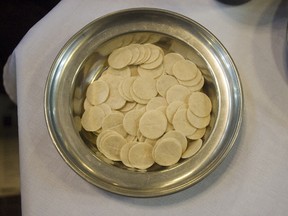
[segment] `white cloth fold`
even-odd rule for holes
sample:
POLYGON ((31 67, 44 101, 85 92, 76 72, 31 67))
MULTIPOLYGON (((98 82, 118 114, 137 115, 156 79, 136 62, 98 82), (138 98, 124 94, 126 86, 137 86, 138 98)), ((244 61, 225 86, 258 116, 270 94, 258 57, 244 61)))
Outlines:
POLYGON ((238 216, 262 215, 286 215, 288 210, 288 165, 287 161, 288 149, 288 114, 288 73, 286 33, 288 1, 272 0, 265 1, 253 0, 238 6, 229 6, 213 0, 198 1, 194 0, 157 0, 124 0, 120 1, 106 0, 63 0, 46 16, 29 31, 16 48, 7 64, 4 78, 5 86, 11 98, 16 99, 15 78, 17 82, 17 97, 19 124, 22 211, 24 216, 77 215, 154 215, 233 215, 238 216), (134 7, 151 7, 167 9, 180 13, 193 19, 207 28, 220 40, 230 53, 238 68, 243 87, 245 101, 243 126, 237 142, 222 164, 206 178, 195 186, 172 195, 156 198, 138 199, 115 195, 92 186, 73 172, 60 156, 53 145, 46 127, 43 107, 45 83, 51 66, 61 48, 71 36, 95 18, 117 10, 134 7))
POLYGON ((3 83, 5 90, 7 94, 14 103, 17 103, 17 95, 16 76, 16 64, 15 53, 13 52, 8 58, 6 64, 4 65, 3 72, 3 83))

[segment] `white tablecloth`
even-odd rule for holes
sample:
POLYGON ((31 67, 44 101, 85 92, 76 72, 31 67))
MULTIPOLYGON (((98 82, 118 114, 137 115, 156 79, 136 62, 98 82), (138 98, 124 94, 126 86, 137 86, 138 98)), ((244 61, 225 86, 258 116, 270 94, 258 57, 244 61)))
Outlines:
POLYGON ((19 134, 21 178, 22 210, 24 216, 79 215, 116 215, 120 216, 135 215, 237 215, 242 216, 249 215, 287 215, 288 208, 288 67, 286 33, 288 10, 288 2, 284 0, 252 0, 245 4, 237 6, 229 6, 214 0, 197 1, 193 0, 88 0, 63 0, 46 16, 35 25, 26 35, 16 48, 6 65, 4 77, 5 86, 12 99, 16 97, 15 90, 17 86, 17 101, 19 113, 19 134), (229 51, 238 68, 243 87, 245 101, 243 126, 237 142, 225 160, 212 174, 196 185, 176 194, 155 198, 131 198, 113 194, 102 190, 88 183, 72 171, 60 156, 53 145, 46 127, 43 108, 45 82, 52 62, 63 45, 71 36, 89 22, 107 13, 126 8, 143 6, 167 9, 183 14, 195 20, 213 32, 229 51), (14 86, 15 76, 17 81, 14 86))

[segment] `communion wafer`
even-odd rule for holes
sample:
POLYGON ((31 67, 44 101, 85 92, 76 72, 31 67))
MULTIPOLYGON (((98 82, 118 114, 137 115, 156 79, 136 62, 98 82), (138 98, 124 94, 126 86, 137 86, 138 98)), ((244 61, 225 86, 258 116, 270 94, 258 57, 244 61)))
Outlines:
POLYGON ((181 145, 182 147, 182 153, 186 150, 187 146, 187 140, 185 136, 185 135, 180 132, 175 130, 172 130, 170 131, 165 134, 164 134, 162 138, 170 138, 168 137, 176 139, 181 145))
POLYGON ((182 147, 178 140, 177 140, 174 138, 163 138, 156 143, 153 150, 153 158, 156 163, 163 166, 169 166, 174 164, 178 162, 180 159, 182 155, 182 147))
POLYGON ((197 153, 200 149, 201 148, 203 143, 202 139, 196 139, 198 140, 190 141, 188 144, 186 151, 182 154, 182 158, 187 158, 191 157, 197 153))
POLYGON ((207 95, 201 92, 194 92, 189 96, 189 100, 188 103, 190 111, 199 117, 204 117, 210 114, 210 113, 212 109, 212 105, 211 101, 207 95))
POLYGON ((103 110, 101 108, 97 107, 92 107, 92 108, 85 110, 83 114, 81 119, 81 123, 83 127, 86 131, 95 131, 101 128, 102 122, 105 116, 105 114, 103 110))
POLYGON ((202 75, 201 71, 198 68, 197 71, 196 75, 193 79, 189 80, 184 80, 186 81, 180 80, 177 81, 182 85, 190 87, 194 87, 199 84, 203 76, 202 75))
POLYGON ((156 88, 158 92, 161 96, 165 97, 166 95, 167 90, 171 87, 178 84, 178 82, 176 78, 172 76, 168 75, 164 75, 166 74, 160 76, 156 83, 156 88))
POLYGON ((204 79, 202 75, 201 78, 199 82, 200 83, 195 84, 197 85, 191 86, 187 86, 188 89, 192 92, 196 92, 201 90, 204 85, 204 79))
POLYGON ((128 112, 127 112, 123 119, 123 124, 124 128, 128 134, 135 136, 137 135, 137 132, 139 128, 139 122, 141 117, 144 113, 144 111, 142 110, 132 110, 128 112))
POLYGON ((128 142, 122 146, 121 150, 120 151, 120 159, 123 164, 128 167, 133 167, 131 163, 130 164, 129 155, 129 151, 131 147, 137 143, 138 142, 135 142, 131 141, 133 142, 128 142))
POLYGON ((139 75, 143 77, 147 77, 155 79, 162 75, 164 71, 164 67, 162 63, 160 66, 159 64, 159 66, 152 69, 146 69, 138 66, 137 68, 139 75))
POLYGON ((135 144, 129 149, 128 158, 129 161, 132 166, 139 169, 146 169, 150 167, 154 164, 154 160, 152 156, 152 154, 153 146, 148 143, 144 142, 138 142, 135 144))
POLYGON ((147 103, 146 110, 153 110, 158 108, 159 107, 163 106, 167 106, 168 104, 165 98, 160 96, 158 96, 153 98, 147 103))
POLYGON ((139 98, 145 100, 149 100, 157 95, 156 84, 155 80, 151 78, 145 77, 137 77, 133 83, 132 88, 135 95, 139 98))
POLYGON ((198 129, 191 135, 187 136, 188 139, 194 140, 201 139, 204 135, 206 131, 206 128, 200 128, 202 129, 198 129))
POLYGON ((194 79, 196 77, 198 70, 197 66, 191 61, 190 60, 182 59, 184 60, 180 60, 175 63, 172 68, 172 72, 177 79, 179 80, 186 81, 194 79))
POLYGON ((187 109, 187 118, 188 120, 191 124, 192 125, 197 128, 205 128, 210 122, 210 114, 207 114, 209 115, 203 117, 199 117, 192 112, 191 113, 190 109, 187 109))
POLYGON ((181 109, 178 109, 175 114, 173 118, 172 125, 173 123, 174 128, 182 133, 186 136, 192 135, 196 130, 196 128, 190 124, 190 123, 187 118, 187 109, 185 108, 181 109))
POLYGON ((184 58, 183 56, 177 53, 169 53, 165 55, 163 61, 164 67, 167 74, 173 75, 173 73, 172 68, 174 64, 178 61, 183 60, 184 58))
POLYGON ((115 112, 111 113, 104 118, 102 122, 102 129, 105 130, 113 130, 117 132, 123 136, 126 136, 127 134, 125 128, 124 130, 123 121, 124 115, 120 112, 115 112))
POLYGON ((108 98, 109 92, 109 88, 108 84, 104 81, 100 80, 98 80, 93 82, 87 87, 86 97, 90 104, 95 105, 101 104, 102 103, 108 98))
POLYGON ((141 118, 140 119, 139 124, 139 128, 142 134, 146 137, 151 139, 155 139, 158 138, 163 135, 166 130, 167 126, 167 119, 166 117, 161 111, 157 110, 150 110, 146 112, 145 112, 141 118))
POLYGON ((174 101, 179 101, 186 102, 187 98, 188 97, 190 93, 189 89, 184 86, 178 84, 173 86, 168 89, 166 95, 166 99, 169 104, 173 102, 174 101))
POLYGON ((172 123, 173 119, 174 116, 178 108, 182 105, 183 105, 183 102, 181 101, 175 101, 169 104, 168 105, 166 110, 166 114, 167 120, 170 122, 168 123, 172 123))
POLYGON ((131 61, 133 55, 130 49, 127 49, 126 47, 122 47, 124 48, 121 48, 114 50, 108 58, 108 61, 109 65, 116 69, 120 69, 126 67, 131 61))
POLYGON ((100 145, 100 149, 101 149, 103 154, 109 159, 115 161, 120 161, 120 152, 122 147, 127 143, 125 139, 120 135, 116 133, 112 134, 110 134, 101 139, 100 145))

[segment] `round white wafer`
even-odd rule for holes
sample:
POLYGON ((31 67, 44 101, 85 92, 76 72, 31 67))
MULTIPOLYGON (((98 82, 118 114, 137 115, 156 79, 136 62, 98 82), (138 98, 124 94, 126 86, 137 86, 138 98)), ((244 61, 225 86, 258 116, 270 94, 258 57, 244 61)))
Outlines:
POLYGON ((135 109, 126 113, 123 119, 123 125, 126 132, 131 135, 136 136, 139 128, 139 122, 141 117, 144 113, 144 110, 135 110, 135 109))
POLYGON ((172 121, 173 125, 175 129, 175 130, 179 131, 185 135, 186 136, 192 135, 196 130, 196 128, 191 125, 188 120, 187 117, 186 112, 187 114, 187 109, 185 108, 178 108, 178 109, 175 114, 172 121))
POLYGON ((116 134, 116 132, 111 130, 104 130, 106 131, 101 131, 103 132, 99 133, 96 139, 96 145, 99 151, 102 152, 101 148, 100 150, 101 146, 101 140, 106 136, 112 134, 116 134))
POLYGON ((145 64, 146 61, 150 58, 151 54, 151 49, 147 46, 144 44, 141 46, 143 47, 145 51, 144 50, 145 53, 144 58, 142 60, 142 64, 140 65, 145 64))
POLYGON ((162 138, 162 139, 167 138, 173 138, 175 139, 181 144, 182 148, 182 153, 186 150, 187 146, 187 139, 181 132, 173 130, 174 131, 170 131, 164 134, 162 138))
POLYGON ((105 114, 105 116, 106 116, 112 112, 111 108, 108 104, 104 103, 98 105, 97 106, 103 110, 105 114))
POLYGON ((142 45, 139 47, 140 53, 140 54, 137 61, 136 60, 135 64, 140 65, 144 63, 149 57, 151 52, 151 50, 146 47, 142 45))
POLYGON ((113 130, 117 132, 123 136, 125 137, 127 134, 125 129, 124 128, 123 123, 124 115, 120 112, 112 112, 103 119, 102 124, 102 129, 105 130, 113 130))
POLYGON ((156 88, 159 94, 164 97, 166 96, 166 93, 169 88, 175 85, 179 85, 178 84, 177 78, 176 80, 175 77, 168 75, 161 75, 157 80, 156 84, 156 88))
POLYGON ((161 65, 155 68, 151 69, 146 69, 138 66, 138 69, 137 69, 140 76, 145 77, 147 77, 155 79, 159 77, 163 74, 164 70, 164 67, 162 63, 161 65))
POLYGON ((89 109, 85 110, 82 116, 81 120, 81 124, 86 131, 96 131, 101 128, 103 119, 104 119, 105 115, 104 111, 100 108, 96 106, 94 106, 89 109))
POLYGON ((93 105, 89 102, 87 98, 86 97, 83 104, 84 110, 90 109, 89 108, 93 107, 93 105))
POLYGON ((162 54, 159 47, 156 46, 151 44, 146 44, 143 46, 147 46, 150 50, 151 51, 150 54, 149 58, 146 60, 145 64, 148 64, 154 62, 159 56, 160 55, 162 54))
POLYGON ((139 54, 138 58, 135 62, 134 64, 137 65, 144 63, 147 58, 147 56, 150 54, 146 51, 148 50, 143 46, 141 44, 138 48, 139 50, 139 54))
POLYGON ((122 92, 124 95, 126 100, 132 102, 133 100, 132 95, 131 97, 130 89, 134 81, 135 81, 136 77, 130 77, 125 79, 124 79, 121 85, 122 91, 122 92))
POLYGON ((196 85, 192 86, 188 86, 189 90, 192 92, 200 91, 204 85, 204 83, 205 81, 203 76, 201 76, 201 80, 196 85))
POLYGON ((111 67, 107 67, 109 68, 106 71, 106 73, 117 76, 126 77, 130 77, 131 75, 131 71, 129 67, 125 67, 120 69, 116 69, 111 67))
POLYGON ((134 145, 135 145, 136 142, 129 142, 124 145, 123 146, 120 151, 120 159, 123 164, 128 167, 132 167, 131 168, 133 167, 130 162, 129 159, 129 154, 130 148, 134 145))
POLYGON ((161 111, 157 110, 150 110, 146 112, 145 112, 140 119, 139 124, 139 129, 144 136, 150 139, 154 139, 158 138, 163 135, 166 130, 167 126, 167 121, 166 117, 161 111))
POLYGON ((135 144, 130 148, 128 156, 129 160, 129 161, 133 167, 140 169, 146 169, 150 167, 154 164, 154 160, 152 156, 152 154, 153 146, 148 143, 142 142, 138 142, 135 144))
POLYGON ((172 70, 172 71, 175 77, 179 80, 186 81, 194 79, 196 77, 198 70, 197 66, 191 61, 189 60, 184 60, 186 59, 178 61, 173 65, 172 70))
POLYGON ((122 88, 123 82, 123 80, 118 86, 118 91, 122 98, 123 98, 127 101, 129 101, 129 100, 128 96, 127 98, 123 91, 123 86, 122 88))
POLYGON ((109 92, 109 88, 108 84, 104 81, 100 80, 98 80, 93 82, 88 86, 87 90, 86 95, 87 100, 93 105, 97 105, 102 103, 108 98, 109 92))
POLYGON ((192 87, 195 86, 200 83, 200 82, 202 78, 202 74, 200 70, 198 69, 197 73, 195 77, 196 78, 194 78, 190 80, 185 81, 179 80, 177 81, 182 85, 186 86, 190 87, 188 86, 192 87))
POLYGON ((118 90, 119 89, 110 89, 110 94, 106 102, 106 104, 107 104, 113 109, 119 109, 121 108, 125 105, 126 101, 120 94, 118 90))
POLYGON ((109 95, 106 101, 104 102, 107 104, 113 109, 119 109, 123 107, 125 105, 126 101, 120 94, 118 88, 119 84, 123 81, 124 78, 120 76, 110 75, 112 74, 107 74, 106 76, 102 77, 101 78, 108 83, 109 89, 109 95))
POLYGON ((188 103, 190 111, 199 117, 205 117, 209 115, 212 109, 212 104, 210 98, 205 94, 201 92, 193 92, 189 97, 188 103))
POLYGON ((136 63, 135 62, 138 60, 140 53, 139 47, 140 45, 138 44, 131 44, 130 46, 129 44, 129 49, 130 49, 132 53, 132 57, 130 63, 128 64, 132 65, 136 63))
POLYGON ((136 102, 126 102, 126 104, 118 111, 121 111, 123 113, 127 112, 131 110, 136 106, 136 102))
POLYGON ((117 49, 112 52, 109 56, 108 58, 108 62, 110 66, 116 69, 120 69, 125 67, 130 63, 132 58, 132 54, 131 50, 125 47, 123 47, 118 49, 117 49))
POLYGON ((102 128, 105 130, 112 128, 117 125, 119 125, 123 123, 123 120, 124 116, 121 112, 115 111, 111 113, 104 118, 102 124, 102 128))
POLYGON ((153 110, 158 108, 159 107, 163 106, 167 106, 168 104, 165 98, 160 96, 158 96, 153 98, 147 103, 146 110, 153 110))
POLYGON ((158 67, 162 64, 163 60, 163 58, 164 58, 162 54, 160 54, 156 60, 150 63, 145 63, 140 66, 141 67, 145 69, 153 69, 158 67))
MULTIPOLYGON (((167 119, 166 114, 167 105, 163 105, 165 106, 160 106, 156 108, 156 110, 161 111, 165 116, 167 119)), ((147 109, 146 108, 146 110, 147 110, 147 109)), ((168 122, 167 121, 167 123, 168 123, 168 122)))
POLYGON ((203 117, 199 117, 194 114, 194 113, 189 110, 191 109, 187 109, 187 118, 188 120, 191 124, 192 125, 197 128, 204 128, 209 125, 210 121, 210 114, 208 114, 208 116, 203 117))
POLYGON ((133 39, 133 35, 123 35, 121 39, 122 39, 122 46, 121 44, 122 47, 127 46, 132 43, 134 38, 133 39))
POLYGON ((175 63, 180 60, 183 60, 184 58, 183 56, 177 53, 169 53, 165 55, 163 59, 163 62, 166 73, 170 75, 174 75, 173 74, 172 68, 175 63))
POLYGON ((133 42, 141 45, 141 44, 146 42, 149 38, 149 37, 148 33, 140 32, 142 33, 136 33, 133 38, 133 42))
POLYGON ((138 103, 136 106, 139 104, 144 105, 145 104, 146 105, 149 101, 149 99, 143 99, 138 97, 134 92, 132 87, 131 85, 130 92, 131 97, 132 95, 133 101, 134 101, 138 103))
POLYGON ((169 104, 168 105, 166 111, 166 116, 169 123, 172 123, 173 119, 174 116, 178 108, 182 105, 183 105, 183 102, 181 101, 175 101, 169 104))
POLYGON ((120 152, 122 147, 127 143, 125 139, 119 134, 116 133, 114 134, 107 135, 101 139, 100 146, 101 152, 109 159, 115 161, 120 161, 120 152))
POLYGON ((191 141, 189 142, 186 150, 182 155, 182 157, 183 159, 191 157, 197 153, 201 148, 203 143, 202 139, 197 139, 199 140, 191 141))
POLYGON ((186 102, 188 97, 190 94, 190 90, 188 88, 181 85, 175 85, 171 87, 167 90, 166 97, 166 99, 169 104, 175 101, 179 101, 186 102))
POLYGON ((188 139, 195 140, 200 139, 205 135, 206 129, 207 128, 199 128, 201 129, 197 129, 192 135, 187 136, 188 139))
POLYGON ((153 154, 152 154, 154 161, 158 164, 162 166, 170 166, 177 163, 180 159, 182 154, 182 147, 178 140, 177 140, 174 138, 165 138, 158 140, 153 149, 153 154))
POLYGON ((132 86, 133 91, 137 97, 141 98, 139 99, 149 100, 157 95, 156 84, 155 80, 147 77, 137 77, 133 83, 132 86))

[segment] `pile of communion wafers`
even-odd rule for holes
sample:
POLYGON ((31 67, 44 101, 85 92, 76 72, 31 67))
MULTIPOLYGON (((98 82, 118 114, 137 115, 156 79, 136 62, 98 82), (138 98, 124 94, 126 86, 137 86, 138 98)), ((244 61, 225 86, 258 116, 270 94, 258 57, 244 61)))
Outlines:
POLYGON ((153 44, 130 44, 130 45, 116 49, 108 57, 108 68, 102 73, 101 77, 93 82, 88 86, 84 103, 84 112, 81 119, 82 127, 87 131, 97 134, 96 144, 98 149, 104 156, 113 161, 121 161, 125 166, 142 170, 150 167, 156 163, 161 166, 169 166, 175 164, 182 158, 188 158, 196 154, 202 146, 202 138, 210 121, 210 114, 212 107, 209 97, 201 91, 204 84, 204 78, 201 71, 193 62, 174 52, 164 53, 163 49, 153 44))

